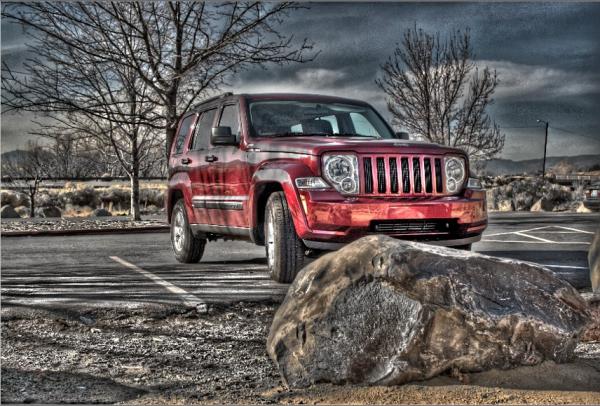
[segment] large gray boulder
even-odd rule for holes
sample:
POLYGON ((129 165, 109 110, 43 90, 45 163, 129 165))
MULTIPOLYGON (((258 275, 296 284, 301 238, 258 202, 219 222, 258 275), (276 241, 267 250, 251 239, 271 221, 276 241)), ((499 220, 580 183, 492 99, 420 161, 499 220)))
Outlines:
POLYGON ((571 359, 581 330, 587 321, 586 304, 574 288, 554 276, 549 270, 532 264, 410 242, 405 242, 382 236, 370 236, 359 240, 334 253, 325 255, 302 270, 288 290, 286 298, 274 317, 267 343, 268 353, 277 365, 284 380, 290 387, 303 387, 318 382, 392 385, 429 378, 449 370, 464 372, 538 364, 546 359, 562 363, 571 359))
POLYGON ((21 217, 17 212, 10 204, 5 204, 7 205, 2 206, 0 210, 0 218, 7 219, 21 218, 21 217))
POLYGON ((590 272, 590 276, 593 292, 600 293, 600 228, 598 228, 589 249, 588 255, 588 259, 590 272))
POLYGON ((39 207, 35 209, 35 214, 37 217, 48 218, 60 218, 62 215, 61 211, 58 207, 54 206, 45 206, 43 207, 39 207))

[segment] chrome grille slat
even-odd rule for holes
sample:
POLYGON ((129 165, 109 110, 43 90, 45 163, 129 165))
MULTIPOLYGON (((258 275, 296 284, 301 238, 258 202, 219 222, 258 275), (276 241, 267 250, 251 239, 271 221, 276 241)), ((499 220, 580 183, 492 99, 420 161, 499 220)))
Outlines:
POLYGON ((401 160, 402 182, 403 189, 403 193, 406 194, 410 193, 411 189, 410 174, 409 169, 408 158, 402 156, 401 160))
POLYGON ((442 193, 443 191, 443 184, 441 164, 441 159, 439 158, 435 158, 434 163, 435 168, 436 186, 436 192, 438 193, 442 193))
POLYGON ((415 193, 421 193, 422 189, 421 169, 420 164, 420 159, 416 157, 413 157, 412 160, 413 168, 414 190, 415 193))
POLYGON ((443 173, 442 158, 438 156, 409 154, 365 154, 360 157, 362 162, 361 169, 362 193, 369 195, 382 196, 394 196, 420 198, 444 195, 443 173))
POLYGON ((383 194, 385 194, 387 190, 386 185, 386 180, 387 174, 385 170, 385 167, 384 158, 378 157, 377 159, 376 157, 377 171, 377 187, 378 193, 383 194))
POLYGON ((395 157, 391 157, 389 160, 390 174, 390 187, 391 193, 395 194, 398 193, 399 189, 398 180, 397 159, 395 157))
POLYGON ((365 159, 364 157, 364 182, 365 186, 364 187, 365 193, 369 194, 373 192, 373 185, 372 166, 371 159, 370 157, 366 157, 365 159))
POLYGON ((424 158, 423 161, 425 176, 425 192, 428 193, 432 193, 433 191, 433 186, 431 168, 431 162, 430 158, 424 158))

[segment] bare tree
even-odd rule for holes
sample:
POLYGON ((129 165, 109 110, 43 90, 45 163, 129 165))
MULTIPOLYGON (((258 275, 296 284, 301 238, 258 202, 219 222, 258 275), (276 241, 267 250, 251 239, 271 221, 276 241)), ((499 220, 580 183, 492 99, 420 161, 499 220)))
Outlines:
MULTIPOLYGON (((140 220, 139 195, 139 173, 140 163, 148 154, 164 144, 160 128, 160 116, 154 113, 156 105, 151 96, 148 85, 131 66, 110 60, 81 46, 73 46, 68 32, 60 38, 35 31, 32 36, 42 35, 37 41, 36 56, 24 63, 25 71, 22 75, 5 67, 3 85, 8 94, 5 100, 10 107, 40 112, 50 119, 41 124, 40 134, 56 139, 62 137, 73 137, 86 140, 106 156, 111 155, 131 180, 131 198, 130 213, 133 220, 140 220)), ((132 43, 128 57, 133 58, 140 45, 132 43)), ((116 22, 106 19, 105 30, 115 29, 116 22)), ((62 26, 76 31, 80 28, 76 21, 62 26)), ((88 41, 98 41, 89 34, 88 41)), ((78 32, 79 37, 86 37, 84 33, 78 32)))
POLYGON ((393 116, 395 125, 402 126, 417 137, 433 142, 460 148, 466 151, 474 162, 480 162, 492 157, 501 151, 504 145, 504 136, 486 112, 486 108, 493 102, 492 96, 498 83, 497 73, 486 67, 479 69, 474 63, 469 31, 455 31, 444 41, 440 39, 440 34, 431 35, 416 27, 406 31, 401 45, 396 48, 392 57, 382 65, 383 77, 375 82, 388 95, 388 108, 393 116))
POLYGON ((2 174, 3 178, 8 178, 16 187, 24 183, 27 185, 27 193, 30 203, 30 217, 35 217, 35 198, 42 180, 49 177, 53 161, 52 155, 38 144, 30 141, 27 145, 25 150, 20 151, 2 161, 2 174))
MULTIPOLYGON (((32 29, 36 52, 48 42, 60 42, 67 48, 94 55, 97 59, 129 67, 134 70, 152 92, 147 95, 156 107, 145 113, 144 119, 147 125, 155 126, 159 124, 166 131, 166 146, 168 151, 174 136, 179 118, 190 106, 224 84, 228 76, 251 65, 280 64, 310 60, 313 56, 305 57, 313 45, 306 40, 295 45, 292 37, 281 34, 279 28, 289 12, 300 7, 292 3, 232 2, 223 3, 195 2, 147 2, 75 3, 62 2, 58 3, 29 3, 4 10, 3 15, 32 29)), ((6 75, 8 79, 4 85, 9 91, 4 103, 10 107, 40 111, 55 110, 52 101, 34 89, 25 86, 27 91, 23 91, 24 80, 17 81, 14 75, 6 75)), ((37 74, 37 67, 30 66, 25 70, 30 74, 37 74)), ((45 81, 45 86, 56 85, 51 81, 45 81)))

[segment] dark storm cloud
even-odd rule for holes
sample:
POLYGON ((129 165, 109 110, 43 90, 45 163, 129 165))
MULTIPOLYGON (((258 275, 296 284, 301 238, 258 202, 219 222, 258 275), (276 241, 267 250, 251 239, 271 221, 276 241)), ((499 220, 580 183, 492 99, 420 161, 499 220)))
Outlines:
MULTIPOLYGON (((390 56, 406 29, 416 26, 430 32, 439 31, 442 35, 457 29, 470 29, 478 66, 486 66, 497 70, 501 81, 496 94, 496 101, 490 110, 493 118, 507 130, 507 156, 519 158, 539 155, 538 118, 550 121, 551 126, 570 129, 571 133, 552 132, 549 146, 550 155, 600 153, 600 44, 600 3, 455 3, 308 3, 307 9, 294 13, 284 22, 283 30, 299 39, 310 38, 321 51, 316 60, 306 64, 248 70, 231 79, 230 91, 288 91, 333 94, 366 99, 386 115, 385 98, 374 82, 380 73, 380 65, 390 56), (531 129, 511 129, 518 126, 529 126, 531 129)), ((10 58, 18 58, 22 37, 19 29, 5 29, 2 25, 2 56, 10 50, 10 58)), ((3 151, 6 137, 3 121, 3 151)))

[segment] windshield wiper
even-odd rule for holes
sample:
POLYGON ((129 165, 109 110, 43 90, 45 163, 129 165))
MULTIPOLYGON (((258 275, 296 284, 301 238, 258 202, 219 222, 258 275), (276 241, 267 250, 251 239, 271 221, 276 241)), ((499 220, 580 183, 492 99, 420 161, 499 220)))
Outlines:
POLYGON ((360 137, 373 138, 382 139, 382 137, 375 135, 368 135, 353 133, 341 133, 337 134, 333 134, 332 136, 339 136, 356 137, 360 137))
POLYGON ((382 139, 381 137, 374 135, 365 135, 353 133, 337 133, 333 134, 329 133, 322 133, 316 132, 312 133, 292 132, 286 132, 282 133, 278 133, 265 135, 261 135, 264 137, 296 137, 294 136, 300 137, 304 136, 308 137, 313 136, 338 137, 358 137, 373 138, 382 139))

